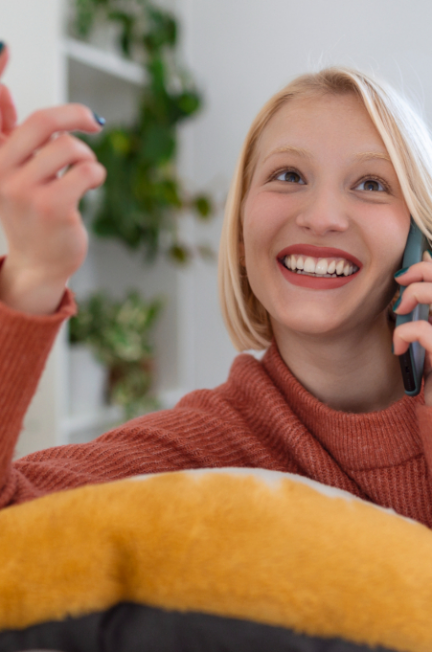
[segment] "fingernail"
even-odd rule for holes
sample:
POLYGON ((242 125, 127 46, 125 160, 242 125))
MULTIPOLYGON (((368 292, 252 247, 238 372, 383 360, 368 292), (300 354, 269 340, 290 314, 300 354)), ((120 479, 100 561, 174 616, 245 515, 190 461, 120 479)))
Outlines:
POLYGON ((402 297, 399 297, 395 303, 393 307, 393 312, 395 312, 399 306, 401 302, 402 297))
POLYGON ((97 123, 101 126, 103 126, 107 123, 106 122, 105 118, 102 117, 97 114, 98 113, 93 112, 94 119, 95 119, 97 123))
POLYGON ((392 344, 391 346, 392 354, 394 354, 394 345, 392 344))
POLYGON ((3 50, 5 46, 5 43, 1 41, 0 42, 0 55, 3 50))
POLYGON ((397 271, 394 275, 395 279, 396 278, 404 274, 408 271, 409 267, 405 267, 397 271))

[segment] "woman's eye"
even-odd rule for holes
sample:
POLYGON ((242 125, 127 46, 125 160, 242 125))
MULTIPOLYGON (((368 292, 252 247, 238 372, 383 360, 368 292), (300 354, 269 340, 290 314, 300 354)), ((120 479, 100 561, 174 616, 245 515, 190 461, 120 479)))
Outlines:
POLYGON ((354 189, 359 190, 376 192, 380 192, 387 191, 383 184, 375 179, 365 179, 354 189))
POLYGON ((304 183, 305 183, 301 177, 297 172, 290 170, 285 170, 277 175, 275 178, 277 180, 283 181, 285 182, 304 185, 304 183))

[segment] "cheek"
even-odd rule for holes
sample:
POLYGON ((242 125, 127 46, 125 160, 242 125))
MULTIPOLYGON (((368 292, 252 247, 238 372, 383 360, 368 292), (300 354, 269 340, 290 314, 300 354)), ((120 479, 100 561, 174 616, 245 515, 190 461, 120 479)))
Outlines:
POLYGON ((372 223, 367 235, 370 253, 370 269, 372 273, 369 278, 372 285, 369 290, 375 306, 380 310, 385 309, 392 299, 399 287, 394 278, 394 274, 400 266, 409 230, 409 217, 403 212, 390 215, 388 219, 375 219, 372 223))
POLYGON ((378 233, 375 227, 373 238, 375 244, 374 248, 375 254, 374 258, 377 266, 382 272, 392 276, 396 270, 400 267, 404 251, 409 230, 409 217, 402 215, 397 220, 393 220, 389 225, 378 226, 378 233))
POLYGON ((276 239, 283 229, 286 224, 289 213, 289 208, 284 197, 275 195, 270 193, 260 193, 256 195, 250 195, 246 200, 243 213, 243 236, 246 253, 246 257, 260 252, 267 251, 276 243, 276 239))

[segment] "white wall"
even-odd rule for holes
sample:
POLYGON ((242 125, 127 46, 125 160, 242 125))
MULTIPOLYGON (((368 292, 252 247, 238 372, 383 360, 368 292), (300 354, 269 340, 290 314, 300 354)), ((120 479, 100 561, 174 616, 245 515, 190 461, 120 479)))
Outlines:
MULTIPOLYGON (((185 151, 182 172, 197 187, 226 189, 243 139, 253 118, 265 101, 295 75, 326 65, 341 64, 359 67, 379 74, 410 95, 430 113, 432 109, 432 48, 431 43, 432 3, 427 0, 227 0, 177 0, 177 10, 183 20, 183 37, 185 58, 205 92, 207 106, 200 118, 184 130, 185 151)), ((216 295, 216 271, 197 264, 198 272, 193 279, 194 369, 192 375, 196 386, 212 386, 225 378, 234 353, 222 326, 216 295)), ((218 240, 221 223, 221 216, 212 227, 214 243, 218 240)))

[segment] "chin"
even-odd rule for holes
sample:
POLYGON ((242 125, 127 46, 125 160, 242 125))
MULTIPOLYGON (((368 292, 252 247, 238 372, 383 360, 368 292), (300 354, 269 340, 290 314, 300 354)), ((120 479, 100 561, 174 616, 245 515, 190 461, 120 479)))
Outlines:
POLYGON ((300 315, 296 315, 294 319, 292 315, 280 315, 276 317, 272 316, 271 320, 274 331, 279 333, 288 332, 293 332, 304 335, 311 336, 323 336, 340 333, 343 328, 343 321, 334 319, 334 316, 324 315, 321 312, 321 315, 310 315, 304 316, 300 315))

